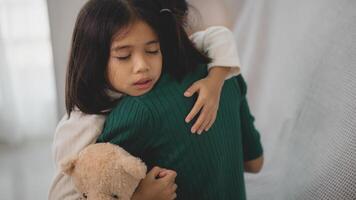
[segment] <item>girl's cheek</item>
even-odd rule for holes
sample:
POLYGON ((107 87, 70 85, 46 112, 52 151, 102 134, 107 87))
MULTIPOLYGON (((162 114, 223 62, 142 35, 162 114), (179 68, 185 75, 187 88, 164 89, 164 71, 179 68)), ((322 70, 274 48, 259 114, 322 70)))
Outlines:
POLYGON ((155 66, 160 67, 161 68, 163 63, 163 59, 161 55, 160 55, 156 57, 154 61, 155 66))

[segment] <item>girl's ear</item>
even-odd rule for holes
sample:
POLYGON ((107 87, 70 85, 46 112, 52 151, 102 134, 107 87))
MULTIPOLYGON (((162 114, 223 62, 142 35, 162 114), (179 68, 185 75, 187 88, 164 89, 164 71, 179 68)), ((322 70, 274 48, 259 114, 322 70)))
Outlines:
POLYGON ((78 156, 76 155, 72 156, 71 156, 64 159, 60 162, 60 170, 61 172, 70 176, 72 175, 75 168, 76 162, 78 158, 78 156))

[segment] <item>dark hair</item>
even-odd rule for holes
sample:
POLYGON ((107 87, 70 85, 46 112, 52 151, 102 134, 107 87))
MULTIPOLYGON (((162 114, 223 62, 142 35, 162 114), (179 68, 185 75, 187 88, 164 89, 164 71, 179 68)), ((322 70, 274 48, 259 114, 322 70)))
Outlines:
POLYGON ((111 98, 107 92, 111 87, 107 77, 107 68, 110 52, 111 43, 114 36, 118 31, 123 30, 128 27, 137 20, 141 20, 145 22, 155 31, 159 38, 163 60, 163 70, 179 81, 187 74, 194 70, 199 64, 205 64, 211 61, 208 57, 196 49, 184 29, 185 21, 188 9, 188 3, 184 0, 89 0, 81 10, 77 18, 72 38, 72 42, 66 78, 66 108, 68 115, 76 107, 83 112, 89 114, 105 114, 114 107, 118 100, 111 98), (159 12, 163 9, 168 9, 172 12, 167 11, 159 12))

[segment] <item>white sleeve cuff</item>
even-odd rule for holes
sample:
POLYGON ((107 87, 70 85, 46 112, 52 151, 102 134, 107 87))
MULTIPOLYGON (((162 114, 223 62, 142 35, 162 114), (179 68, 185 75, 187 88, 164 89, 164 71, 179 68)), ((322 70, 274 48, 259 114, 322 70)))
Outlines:
POLYGON ((208 64, 208 70, 212 67, 231 67, 231 74, 226 78, 228 79, 239 74, 241 65, 236 45, 236 41, 234 37, 232 32, 227 28, 222 26, 212 26, 203 31, 198 31, 200 32, 195 33, 190 37, 195 44, 198 49, 204 52, 207 52, 209 57, 212 58, 212 62, 208 64))

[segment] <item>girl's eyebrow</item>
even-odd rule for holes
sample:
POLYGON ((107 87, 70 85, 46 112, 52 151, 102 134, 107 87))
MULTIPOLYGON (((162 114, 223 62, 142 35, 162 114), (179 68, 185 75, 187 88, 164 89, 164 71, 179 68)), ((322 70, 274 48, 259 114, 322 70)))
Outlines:
MULTIPOLYGON (((117 51, 122 49, 126 49, 132 47, 132 45, 125 45, 121 46, 117 46, 113 48, 112 47, 112 51, 117 51)), ((148 45, 160 43, 159 42, 158 40, 151 40, 153 41, 146 42, 145 45, 148 45)))
POLYGON ((126 49, 131 47, 131 45, 126 45, 122 46, 117 46, 113 48, 112 47, 112 51, 118 51, 122 49, 126 49))
POLYGON ((157 40, 153 40, 148 42, 144 45, 156 44, 160 42, 157 40))

